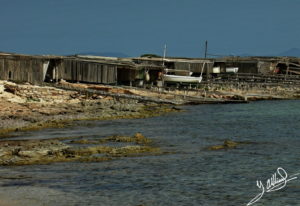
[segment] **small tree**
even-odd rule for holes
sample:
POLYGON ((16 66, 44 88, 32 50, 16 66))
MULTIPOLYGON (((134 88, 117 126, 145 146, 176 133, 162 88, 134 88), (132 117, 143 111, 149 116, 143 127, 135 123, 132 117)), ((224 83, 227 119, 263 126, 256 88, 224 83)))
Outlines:
POLYGON ((139 57, 143 57, 154 58, 163 58, 161 56, 154 54, 143 54, 139 57))

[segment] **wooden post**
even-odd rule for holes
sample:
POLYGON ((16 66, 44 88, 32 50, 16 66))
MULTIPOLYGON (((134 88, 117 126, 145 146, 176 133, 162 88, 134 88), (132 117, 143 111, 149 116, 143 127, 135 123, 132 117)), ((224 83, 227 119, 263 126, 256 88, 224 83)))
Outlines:
POLYGON ((286 63, 287 69, 286 68, 285 80, 286 80, 288 73, 289 69, 289 65, 290 64, 286 63))
POLYGON ((167 47, 166 43, 164 46, 163 59, 162 66, 165 66, 164 62, 166 57, 167 47))
POLYGON ((204 57, 207 58, 207 53, 208 45, 208 41, 206 39, 205 44, 205 53, 204 57))
MULTIPOLYGON (((5 79, 5 72, 3 71, 7 71, 5 69, 5 64, 4 63, 5 61, 3 57, 2 62, 2 73, 3 77, 2 75, 1 79, 5 79)), ((31 67, 30 66, 30 68, 31 68, 31 67)))
POLYGON ((56 73, 55 71, 56 77, 56 83, 58 83, 58 64, 56 60, 55 63, 55 67, 56 73))
POLYGON ((117 87, 118 83, 118 68, 119 67, 115 66, 115 84, 117 87))

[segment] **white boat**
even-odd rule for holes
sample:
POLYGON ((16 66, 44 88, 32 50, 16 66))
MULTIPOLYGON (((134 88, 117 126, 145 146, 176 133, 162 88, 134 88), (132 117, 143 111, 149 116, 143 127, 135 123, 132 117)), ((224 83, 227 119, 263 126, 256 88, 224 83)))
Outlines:
POLYGON ((237 67, 230 67, 226 68, 226 73, 237 73, 239 68, 237 67))
MULTIPOLYGON (((202 80, 202 76, 204 67, 206 63, 204 62, 202 66, 201 73, 199 77, 190 76, 194 73, 190 71, 190 64, 189 66, 189 70, 168 69, 166 67, 164 73, 162 74, 162 78, 163 82, 167 82, 186 83, 200 83, 202 80), (172 74, 167 74, 170 73, 172 74)), ((163 62, 163 66, 165 66, 164 61, 165 61, 166 53, 166 44, 164 48, 163 62)))
POLYGON ((189 76, 173 75, 167 74, 163 74, 163 76, 162 77, 164 82, 170 82, 187 83, 200 83, 202 80, 202 76, 196 77, 189 76))

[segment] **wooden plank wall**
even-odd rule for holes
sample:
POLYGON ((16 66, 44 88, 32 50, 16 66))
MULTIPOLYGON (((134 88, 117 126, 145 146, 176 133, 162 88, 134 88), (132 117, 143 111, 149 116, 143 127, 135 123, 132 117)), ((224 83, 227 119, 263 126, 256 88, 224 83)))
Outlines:
POLYGON ((250 73, 255 74, 259 73, 259 68, 258 61, 228 61, 226 62, 215 62, 215 66, 221 66, 221 72, 226 72, 225 68, 232 67, 238 67, 238 73, 250 73))
MULTIPOLYGON (((174 69, 183 70, 190 70, 192 72, 197 73, 201 73, 202 68, 204 63, 197 63, 181 62, 175 62, 174 65, 174 69)), ((203 73, 209 72, 207 73, 212 73, 212 71, 213 63, 206 63, 203 69, 203 73)))
POLYGON ((116 78, 117 66, 115 65, 111 65, 94 62, 89 62, 74 60, 70 60, 66 59, 65 61, 64 59, 63 65, 59 70, 59 79, 64 79, 69 81, 80 82, 99 83, 108 84, 112 84, 117 82, 116 78))
POLYGON ((0 58, 0 79, 5 80, 10 80, 26 82, 35 83, 39 83, 43 81, 43 60, 41 59, 37 59, 25 57, 7 56, 5 56, 0 58))
POLYGON ((258 64, 258 73, 264 74, 268 74, 273 73, 274 69, 275 71, 276 64, 270 63, 272 62, 267 62, 259 61, 258 64))
POLYGON ((238 73, 253 73, 257 74, 258 72, 258 62, 235 62, 237 63, 233 63, 234 68, 235 67, 236 67, 240 68, 238 69, 238 73))
POLYGON ((4 58, 0 58, 0 79, 3 80, 7 80, 8 78, 8 74, 5 69, 5 59, 4 58))
POLYGON ((119 67, 117 72, 117 76, 118 82, 127 82, 134 81, 136 78, 138 71, 127 68, 119 67))

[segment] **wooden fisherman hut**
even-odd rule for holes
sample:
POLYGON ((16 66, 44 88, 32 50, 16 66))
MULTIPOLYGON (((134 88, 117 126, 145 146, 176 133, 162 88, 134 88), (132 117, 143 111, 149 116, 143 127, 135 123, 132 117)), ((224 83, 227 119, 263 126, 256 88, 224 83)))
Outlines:
POLYGON ((68 58, 64 58, 61 67, 58 68, 57 77, 55 75, 55 71, 54 67, 50 68, 50 73, 54 71, 53 77, 59 79, 63 79, 67 81, 74 82, 95 83, 108 84, 112 84, 116 83, 117 79, 117 64, 100 60, 81 58, 66 57, 68 58))
POLYGON ((40 56, 36 56, 22 55, 6 53, 0 53, 0 79, 5 80, 17 81, 24 82, 29 82, 34 84, 39 83, 44 81, 47 69, 49 63, 49 59, 48 57, 40 56))

